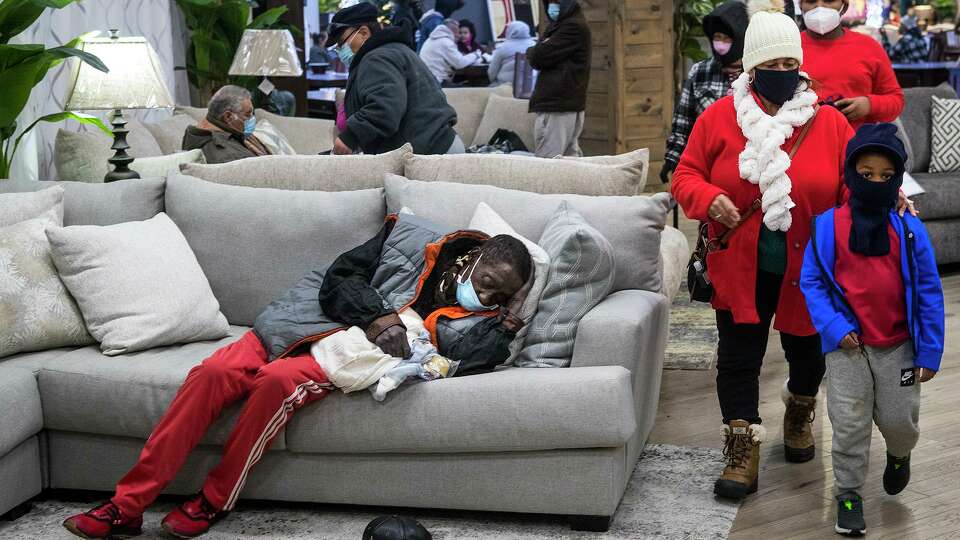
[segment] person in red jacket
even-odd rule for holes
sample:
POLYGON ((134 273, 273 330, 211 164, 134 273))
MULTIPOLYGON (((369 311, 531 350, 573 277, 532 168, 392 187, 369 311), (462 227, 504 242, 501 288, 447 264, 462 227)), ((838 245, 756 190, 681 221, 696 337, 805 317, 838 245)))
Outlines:
POLYGON ((801 0, 800 5, 805 28, 801 40, 804 56, 803 69, 815 83, 815 88, 823 103, 834 105, 845 115, 855 130, 864 123, 893 122, 904 108, 904 98, 902 90, 893 71, 891 62, 882 45, 871 37, 844 29, 840 25, 841 14, 848 8, 849 0, 801 0))
MULTIPOLYGON (((815 456, 810 424, 825 367, 819 339, 809 317, 798 282, 805 247, 809 239, 811 218, 841 202, 845 194, 842 176, 845 145, 853 132, 845 117, 834 107, 816 107, 818 99, 808 78, 799 69, 804 57, 799 31, 794 22, 767 1, 766 9, 753 14, 746 32, 743 56, 744 73, 733 83, 734 95, 722 98, 705 110, 695 125, 673 178, 672 192, 687 216, 708 223, 709 238, 716 238, 729 228, 736 227, 726 247, 708 254, 708 275, 715 288, 713 299, 719 335, 717 389, 725 430, 726 467, 714 486, 718 496, 740 499, 756 490, 760 444, 766 436, 758 410, 760 369, 773 316, 789 366, 784 421, 784 444, 787 461, 808 461, 815 456), (789 156, 806 125, 807 131, 792 160, 789 156), (745 212, 758 201, 760 209, 744 220, 745 212)), ((747 6, 757 10, 756 1, 747 6)))

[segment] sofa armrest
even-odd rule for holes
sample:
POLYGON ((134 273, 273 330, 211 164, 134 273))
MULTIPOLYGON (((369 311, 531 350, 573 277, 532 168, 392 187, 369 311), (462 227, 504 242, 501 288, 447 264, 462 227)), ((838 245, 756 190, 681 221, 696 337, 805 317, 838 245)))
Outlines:
POLYGON ((658 405, 662 369, 668 332, 669 300, 662 294, 639 290, 623 290, 610 295, 584 316, 578 327, 571 367, 614 365, 622 366, 631 372, 638 430, 644 441, 652 428, 658 405))
POLYGON ((4 367, 0 362, 0 411, 5 411, 0 417, 0 456, 4 456, 23 442, 42 430, 43 424, 41 404, 37 381, 33 372, 25 369, 10 367, 4 367))
POLYGON ((662 293, 672 302, 679 291, 686 270, 686 266, 691 253, 689 243, 685 235, 676 228, 666 226, 662 232, 660 250, 663 267, 662 280, 662 293))

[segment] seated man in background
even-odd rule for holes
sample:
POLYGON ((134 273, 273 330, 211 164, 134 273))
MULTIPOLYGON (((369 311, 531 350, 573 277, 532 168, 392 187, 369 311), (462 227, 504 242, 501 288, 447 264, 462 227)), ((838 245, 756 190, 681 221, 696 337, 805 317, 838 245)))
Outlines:
POLYGON ((453 129, 457 116, 437 82, 413 49, 414 45, 411 33, 406 26, 383 28, 378 20, 379 10, 369 2, 361 2, 338 11, 333 17, 327 46, 337 45, 338 56, 350 70, 344 98, 345 124, 334 144, 333 154, 350 154, 362 151, 368 154, 384 153, 410 143, 417 154, 464 153, 464 143, 453 129))
POLYGON ((439 26, 434 29, 420 51, 420 57, 437 80, 442 84, 451 82, 456 71, 475 64, 482 63, 483 59, 481 49, 468 54, 463 54, 458 48, 458 43, 460 28, 460 23, 453 19, 447 19, 439 26))
POLYGON ((182 143, 183 150, 201 149, 208 164, 224 163, 240 159, 267 155, 271 153, 265 145, 253 135, 256 124, 251 96, 247 90, 239 86, 227 85, 218 90, 210 100, 206 117, 195 126, 187 126, 182 143))

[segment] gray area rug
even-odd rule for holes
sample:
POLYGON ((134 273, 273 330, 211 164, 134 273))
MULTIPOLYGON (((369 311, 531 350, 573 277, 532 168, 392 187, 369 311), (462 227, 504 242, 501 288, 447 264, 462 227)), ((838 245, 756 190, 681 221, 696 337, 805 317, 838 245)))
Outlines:
MULTIPOLYGON (((214 540, 239 539, 273 539, 304 540, 308 539, 359 540, 367 523, 379 514, 400 513, 414 517, 426 526, 437 540, 570 539, 726 539, 739 508, 739 504, 716 500, 712 493, 714 479, 723 462, 721 452, 715 449, 678 447, 669 445, 649 445, 638 464, 609 531, 605 533, 574 532, 558 518, 541 516, 493 513, 383 509, 320 505, 240 502, 239 508, 202 538, 214 540)), ((30 513, 13 522, 0 522, 0 537, 6 540, 75 539, 59 524, 67 516, 90 509, 91 504, 53 500, 37 501, 30 513)), ((169 501, 153 506, 145 516, 143 540, 165 538, 159 528, 160 519, 174 506, 169 501)))
POLYGON ((715 312, 709 304, 690 301, 685 277, 671 305, 669 338, 667 343, 664 364, 664 369, 710 370, 715 364, 716 356, 717 334, 715 312))

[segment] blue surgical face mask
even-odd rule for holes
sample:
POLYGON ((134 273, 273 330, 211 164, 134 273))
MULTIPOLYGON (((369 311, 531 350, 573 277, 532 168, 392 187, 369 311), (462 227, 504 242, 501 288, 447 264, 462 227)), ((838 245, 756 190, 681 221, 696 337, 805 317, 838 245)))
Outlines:
POLYGON ((256 119, 253 115, 244 121, 244 135, 249 136, 253 134, 255 130, 256 126, 256 119))
POLYGON ((498 305, 488 306, 483 305, 473 286, 472 279, 472 275, 482 256, 482 253, 473 265, 468 275, 464 277, 458 278, 456 295, 459 305, 465 309, 472 312, 490 311, 496 309, 498 305))
POLYGON ((551 20, 556 21, 560 14, 560 5, 557 3, 550 3, 547 7, 547 12, 548 16, 551 20))
POLYGON ((337 48, 337 52, 338 56, 343 64, 348 68, 349 68, 353 58, 355 54, 349 45, 353 38, 357 33, 357 31, 353 31, 355 32, 341 45, 337 48))

